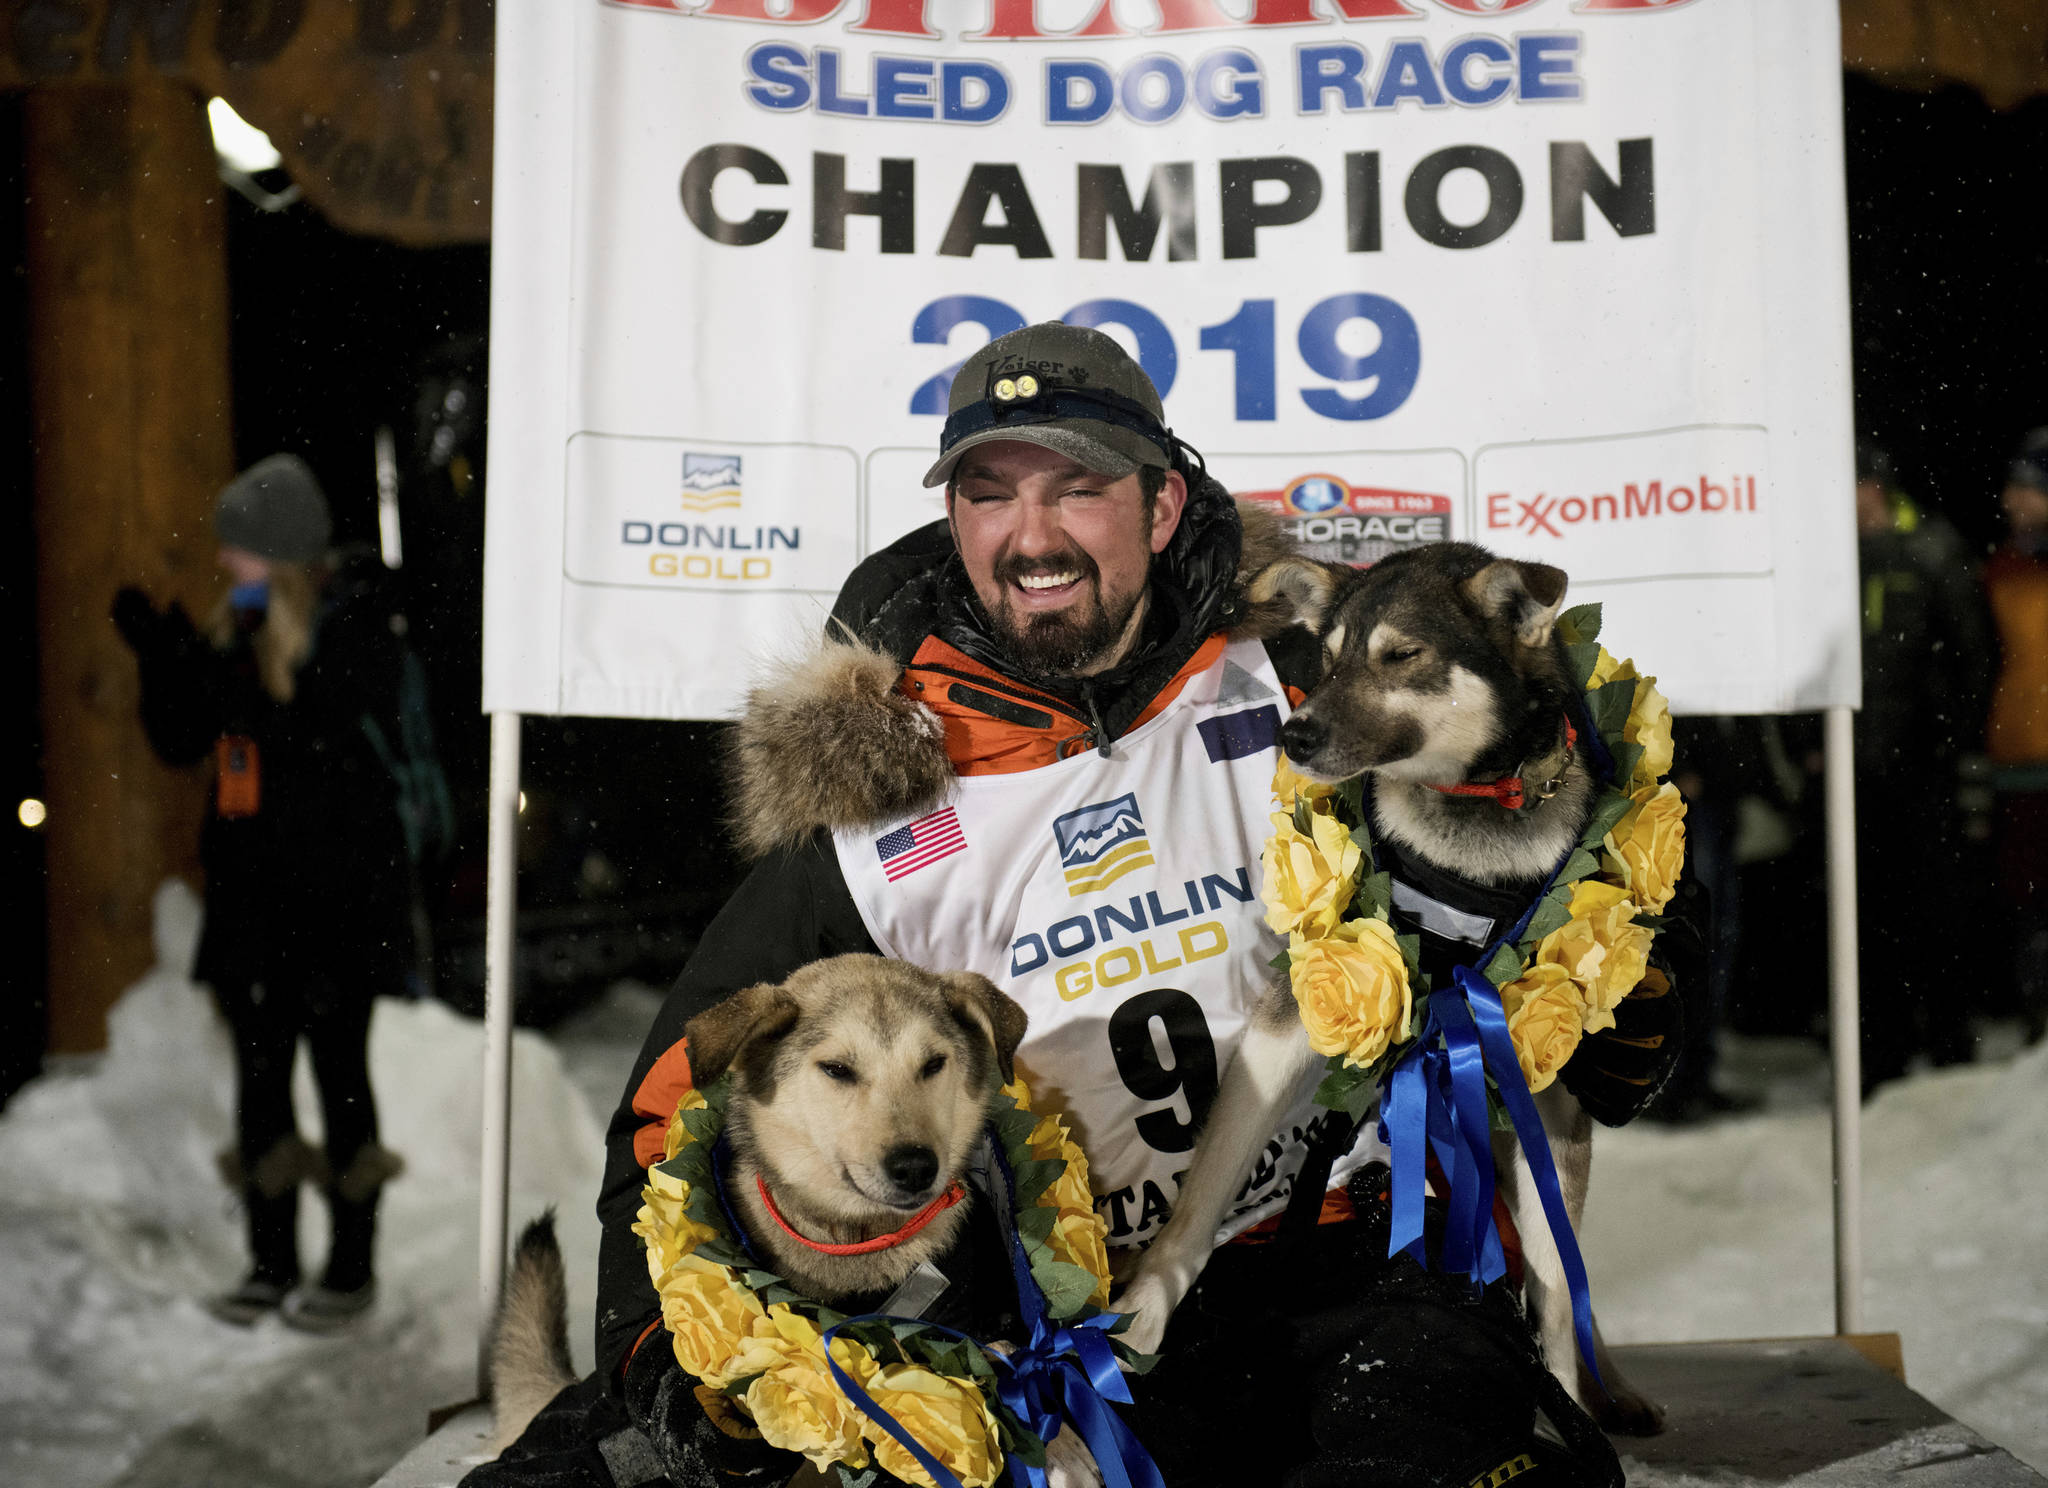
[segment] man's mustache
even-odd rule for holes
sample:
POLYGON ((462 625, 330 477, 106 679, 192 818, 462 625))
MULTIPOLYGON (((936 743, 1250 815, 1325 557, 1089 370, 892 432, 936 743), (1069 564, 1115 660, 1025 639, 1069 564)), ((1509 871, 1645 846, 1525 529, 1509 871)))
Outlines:
POLYGON ((993 565, 993 576, 1001 583, 1017 583, 1029 576, 1072 571, 1081 579, 1091 581, 1099 579, 1099 567, 1086 552, 1077 547, 1052 555, 1027 556, 1018 554, 1005 555, 993 565))

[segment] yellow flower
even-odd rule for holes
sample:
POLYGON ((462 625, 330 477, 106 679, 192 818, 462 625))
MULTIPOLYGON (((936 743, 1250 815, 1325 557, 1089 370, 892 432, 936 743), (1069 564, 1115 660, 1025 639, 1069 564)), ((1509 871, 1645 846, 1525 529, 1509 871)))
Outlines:
POLYGON ((1279 757, 1273 782, 1274 796, 1283 810, 1291 811, 1298 798, 1311 802, 1311 809, 1318 812, 1327 812, 1330 808, 1329 803, 1337 788, 1334 784, 1314 780, 1296 771, 1284 754, 1279 757))
POLYGON ((665 1272, 707 1240, 715 1237, 715 1231, 689 1218, 687 1211, 690 1183, 669 1173, 659 1164, 649 1169, 643 1191, 643 1206, 639 1211, 632 1231, 646 1241, 649 1272, 658 1287, 665 1272))
POLYGON ((1642 755, 1627 782, 1631 791, 1654 785, 1671 773, 1671 705, 1657 689, 1657 677, 1644 677, 1633 661, 1616 661, 1603 646, 1585 685, 1589 691, 1612 682, 1635 682, 1636 695, 1628 708, 1628 723, 1622 726, 1622 739, 1642 747, 1642 755))
POLYGON ((1546 936, 1536 949, 1535 962, 1563 966, 1579 987, 1585 1003, 1585 1031, 1592 1032, 1613 1026, 1612 1009, 1632 991, 1643 975, 1652 938, 1650 930, 1631 924, 1638 910, 1625 889, 1589 879, 1574 885, 1568 923, 1546 936))
POLYGON ((657 1280, 664 1321, 671 1334, 675 1356, 684 1369, 714 1387, 722 1387, 743 1373, 735 1367, 743 1345, 767 1319, 762 1304, 725 1267, 688 1255, 657 1280))
MULTIPOLYGON (((995 1424, 978 1389, 970 1383, 950 1379, 917 1365, 886 1365, 864 1387, 880 1407, 894 1417, 906 1432, 959 1479, 964 1488, 988 1488, 1002 1472, 1003 1459, 997 1440, 995 1424)), ((865 1423, 866 1437, 874 1443, 877 1466, 909 1483, 931 1485, 935 1482, 910 1454, 875 1422, 865 1423)))
POLYGON ((1277 934, 1297 933, 1312 940, 1335 930, 1352 899, 1362 855, 1346 827, 1330 816, 1318 815, 1311 819, 1312 835, 1300 834, 1287 813, 1275 813, 1270 818, 1274 830, 1265 848, 1263 900, 1267 907, 1266 922, 1277 934))
POLYGON ((1644 753, 1630 777, 1630 791, 1653 785, 1670 771, 1673 760, 1672 724, 1667 701, 1655 685, 1655 678, 1639 674, 1631 659, 1618 661, 1602 647, 1588 683, 1589 690, 1619 679, 1637 682, 1630 713, 1623 730, 1625 741, 1642 746, 1644 753))
POLYGON ((1076 1148, 1070 1148, 1065 1169, 1040 1199, 1039 1203, 1052 1205, 1062 1214, 1094 1214, 1094 1200, 1088 1179, 1086 1163, 1076 1148))
POLYGON ((1655 685, 1654 678, 1644 677, 1638 683, 1632 710, 1624 730, 1625 740, 1643 746, 1644 753, 1631 776, 1630 785, 1633 790, 1653 785, 1672 769, 1674 748, 1671 716, 1667 701, 1655 685))
POLYGON ((1343 923, 1328 937, 1310 940, 1298 932, 1290 937, 1292 988, 1312 1047, 1318 1054, 1343 1056, 1348 1064, 1365 1067, 1381 1056, 1391 1043, 1405 1037, 1412 1005, 1406 965, 1391 927, 1378 919, 1357 919, 1343 923))
MULTIPOLYGON (((772 1327, 754 1340, 746 1355, 747 1372, 758 1372, 742 1399, 769 1444, 807 1456, 821 1471, 842 1460, 857 1471, 868 1465, 863 1418, 842 1393, 828 1371, 821 1334, 810 1320, 779 1305, 770 1309, 772 1327)), ((860 1344, 837 1338, 831 1347, 834 1360, 860 1384, 875 1373, 873 1359, 860 1344)))
POLYGON ((1517 1058, 1529 1090, 1533 1093, 1548 1087, 1579 1044, 1584 1022, 1584 1004, 1577 984, 1564 967, 1553 963, 1539 963, 1526 968, 1523 975, 1500 989, 1517 1058))
POLYGON ((1634 902, 1643 910, 1659 914, 1673 896, 1684 862, 1686 804, 1674 785, 1667 783, 1657 787, 1644 787, 1633 792, 1631 808, 1606 836, 1603 869, 1626 885, 1634 902))
POLYGON ((1047 1238, 1047 1243, 1055 1259, 1073 1264, 1089 1271, 1096 1278, 1096 1286, 1090 1300, 1099 1307, 1108 1303, 1110 1282, 1106 1245, 1107 1223, 1091 1209, 1085 1212, 1062 1211, 1047 1238))
POLYGON ((702 1094, 693 1088, 684 1092, 679 1099, 664 1136, 664 1159, 672 1159, 681 1148, 694 1140, 680 1119, 684 1112, 702 1109, 708 1104, 702 1094))

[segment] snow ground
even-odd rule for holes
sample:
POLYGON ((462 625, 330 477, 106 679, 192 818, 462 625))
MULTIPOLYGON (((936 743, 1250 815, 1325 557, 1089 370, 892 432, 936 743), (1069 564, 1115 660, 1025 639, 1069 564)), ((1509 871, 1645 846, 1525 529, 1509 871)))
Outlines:
MULTIPOLYGON (((230 1140, 231 1063, 224 1030, 205 992, 186 981, 199 907, 182 885, 168 884, 158 898, 159 964, 118 1005, 105 1058, 43 1076, 0 1113, 0 1483, 35 1488, 169 1488, 201 1483, 296 1488, 367 1484, 422 1437, 427 1411, 474 1394, 481 1026, 433 1003, 381 1003, 371 1049, 386 1142, 411 1164, 387 1195, 379 1247, 382 1298, 365 1328, 336 1338, 304 1338, 269 1319, 250 1331, 215 1324, 196 1300, 233 1282, 241 1267, 240 1228, 214 1173, 213 1154, 230 1140)), ((2029 1052, 1887 1086, 1866 1110, 1865 1328, 1901 1332, 1912 1386, 2037 1468, 2048 1468, 2048 1192, 2048 1044, 2029 1052)), ((1791 1042, 1747 1045, 1731 1063, 1766 1103, 1760 1115, 1685 1130, 1639 1125, 1602 1136, 1584 1239, 1602 1324, 1611 1342, 1820 1334, 1832 1331, 1830 1145, 1819 1052, 1791 1042)), ((571 1272, 571 1343, 587 1368, 602 1126, 659 997, 629 983, 550 1036, 516 1035, 512 1221, 555 1204, 571 1272)), ((323 1215, 309 1198, 302 1239, 309 1267, 321 1260, 323 1215)), ((304 1069, 299 1093, 307 1132, 318 1129, 304 1069)))

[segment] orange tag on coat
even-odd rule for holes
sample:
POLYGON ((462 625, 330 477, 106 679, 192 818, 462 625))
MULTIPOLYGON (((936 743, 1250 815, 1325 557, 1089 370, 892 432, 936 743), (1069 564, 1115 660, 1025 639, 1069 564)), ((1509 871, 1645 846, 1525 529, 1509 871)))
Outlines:
POLYGON ((216 799, 217 814, 224 819, 244 818, 256 814, 260 804, 260 772, 258 748, 255 739, 245 736, 222 736, 216 743, 217 782, 216 799))

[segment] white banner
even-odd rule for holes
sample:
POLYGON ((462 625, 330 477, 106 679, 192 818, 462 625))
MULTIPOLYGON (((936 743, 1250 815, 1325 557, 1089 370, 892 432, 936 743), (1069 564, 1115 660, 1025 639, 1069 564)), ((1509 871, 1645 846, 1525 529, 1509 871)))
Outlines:
POLYGON ((484 706, 519 712, 715 718, 733 710, 756 655, 815 632, 852 564, 944 510, 918 482, 935 451, 951 369, 991 335, 1052 317, 1100 326, 1134 350, 1164 395, 1168 420, 1233 491, 1275 504, 1319 553, 1356 560, 1444 536, 1564 566, 1576 600, 1603 600, 1612 643, 1656 673, 1681 712, 1773 711, 1858 702, 1839 35, 1831 0, 500 0, 484 706))

